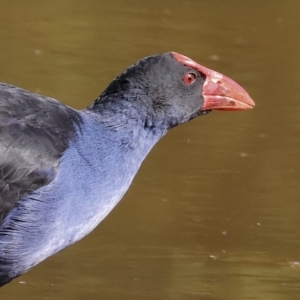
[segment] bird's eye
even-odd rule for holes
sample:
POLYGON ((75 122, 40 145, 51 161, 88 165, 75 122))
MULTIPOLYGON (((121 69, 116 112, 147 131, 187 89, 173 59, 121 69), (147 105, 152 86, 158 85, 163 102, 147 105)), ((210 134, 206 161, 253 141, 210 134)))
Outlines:
POLYGON ((194 73, 188 73, 186 74, 185 74, 184 78, 184 82, 188 85, 192 84, 196 79, 196 74, 194 73))

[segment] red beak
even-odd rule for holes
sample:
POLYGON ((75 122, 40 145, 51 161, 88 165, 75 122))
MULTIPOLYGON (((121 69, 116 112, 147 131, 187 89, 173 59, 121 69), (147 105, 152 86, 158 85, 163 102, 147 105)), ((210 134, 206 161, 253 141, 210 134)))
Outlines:
POLYGON ((185 65, 193 68, 204 74, 206 78, 203 89, 204 104, 200 111, 211 110, 221 110, 225 111, 240 110, 250 109, 254 107, 255 103, 248 94, 241 86, 231 79, 226 76, 222 74, 202 66, 189 58, 175 52, 171 52, 177 60, 185 65))

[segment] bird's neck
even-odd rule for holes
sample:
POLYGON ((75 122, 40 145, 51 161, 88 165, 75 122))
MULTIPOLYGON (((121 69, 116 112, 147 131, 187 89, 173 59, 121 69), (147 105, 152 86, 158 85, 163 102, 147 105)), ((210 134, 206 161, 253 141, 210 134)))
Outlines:
POLYGON ((100 97, 86 110, 95 114, 96 119, 102 124, 119 132, 123 131, 124 133, 137 132, 141 133, 151 139, 155 139, 159 140, 171 127, 163 111, 153 109, 152 101, 148 95, 140 93, 142 91, 137 91, 135 97, 134 95, 129 98, 126 94, 116 97, 113 95, 106 96, 104 92, 100 97))
MULTIPOLYGON (((164 123, 164 119, 159 119, 157 115, 149 107, 141 105, 141 102, 137 103, 133 102, 129 103, 126 99, 118 99, 115 101, 103 101, 83 111, 83 115, 87 116, 86 121, 89 125, 84 127, 90 132, 84 134, 84 138, 93 138, 90 144, 94 145, 91 150, 101 153, 106 153, 105 157, 101 157, 101 161, 97 160, 95 164, 113 161, 118 168, 127 167, 132 164, 131 171, 135 173, 144 159, 151 149, 162 136, 166 134, 168 130, 168 126, 164 123)), ((85 149, 85 155, 88 159, 92 159, 96 156, 88 155, 89 150, 85 149)), ((107 163, 104 167, 111 164, 107 163)))

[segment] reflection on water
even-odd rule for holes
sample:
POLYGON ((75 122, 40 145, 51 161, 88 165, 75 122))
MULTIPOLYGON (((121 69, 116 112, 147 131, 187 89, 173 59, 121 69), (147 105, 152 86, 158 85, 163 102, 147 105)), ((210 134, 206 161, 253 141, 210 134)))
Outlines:
POLYGON ((47 260, 28 273, 1 289, 1 299, 176 299, 207 299, 211 300, 244 299, 300 299, 300 244, 299 239, 300 217, 300 198, 299 119, 300 39, 299 2, 294 0, 266 2, 255 0, 242 3, 236 0, 226 1, 184 1, 136 2, 52 1, 50 6, 45 3, 31 0, 29 5, 21 1, 8 2, 0 9, 1 65, 1 80, 59 99, 76 108, 86 107, 118 73, 139 58, 150 54, 174 50, 187 55, 203 64, 228 75, 242 84, 257 103, 256 110, 229 114, 215 112, 174 129, 157 145, 143 165, 132 187, 118 207, 92 234, 76 245, 47 260))

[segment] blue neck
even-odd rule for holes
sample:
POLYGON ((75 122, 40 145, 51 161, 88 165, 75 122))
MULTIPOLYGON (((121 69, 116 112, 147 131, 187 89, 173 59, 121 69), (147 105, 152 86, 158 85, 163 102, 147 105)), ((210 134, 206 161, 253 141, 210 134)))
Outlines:
POLYGON ((147 126, 143 118, 129 117, 123 119, 121 114, 115 113, 113 118, 90 110, 79 112, 82 118, 82 123, 78 129, 76 138, 70 142, 69 146, 60 160, 60 168, 54 180, 21 200, 3 224, 2 228, 14 228, 13 240, 9 235, 3 237, 2 242, 6 244, 4 251, 11 256, 6 258, 12 263, 6 267, 13 269, 15 275, 23 273, 34 265, 57 252, 81 239, 97 226, 119 202, 129 187, 141 164, 155 143, 167 132, 166 128, 160 130, 147 126), (32 250, 28 253, 24 252, 20 253, 12 250, 18 248, 27 249, 28 247, 32 250), (26 233, 21 229, 26 226, 26 233))

